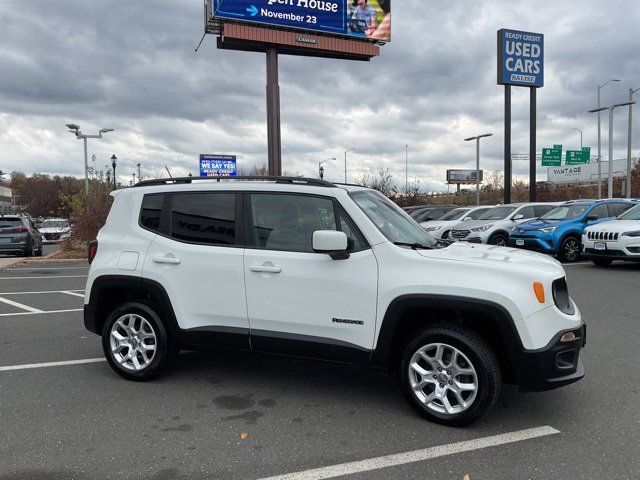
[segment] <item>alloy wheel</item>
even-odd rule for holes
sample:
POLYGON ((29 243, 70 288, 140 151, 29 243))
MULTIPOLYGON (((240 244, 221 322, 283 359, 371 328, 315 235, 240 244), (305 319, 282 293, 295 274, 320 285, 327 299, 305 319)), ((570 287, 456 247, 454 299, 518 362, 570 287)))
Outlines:
POLYGON ((579 242, 575 239, 570 239, 565 242, 564 249, 564 255, 567 261, 575 261, 578 259, 580 251, 580 246, 579 242))
POLYGON ((418 349, 413 355, 409 364, 409 380, 412 391, 419 401, 429 409, 441 414, 455 415, 465 411, 470 408, 476 398, 478 391, 478 376, 475 368, 467 356, 456 347, 442 343, 432 343, 418 349))
POLYGON ((157 339, 155 331, 149 322, 141 316, 136 314, 126 314, 116 320, 113 325, 110 332, 110 342, 111 352, 116 362, 126 370, 135 371, 140 371, 148 367, 154 358, 157 344, 157 339))

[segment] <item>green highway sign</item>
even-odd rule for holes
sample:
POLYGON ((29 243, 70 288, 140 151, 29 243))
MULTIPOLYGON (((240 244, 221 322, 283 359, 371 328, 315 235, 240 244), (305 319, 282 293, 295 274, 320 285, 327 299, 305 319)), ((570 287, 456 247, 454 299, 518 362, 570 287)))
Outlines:
POLYGON ((554 145, 554 148, 542 148, 542 166, 561 166, 562 162, 562 146, 554 145))
POLYGON ((589 157, 584 150, 566 150, 566 165, 575 165, 589 163, 589 157))
POLYGON ((590 157, 591 147, 583 147, 582 150, 584 163, 590 163, 590 157))

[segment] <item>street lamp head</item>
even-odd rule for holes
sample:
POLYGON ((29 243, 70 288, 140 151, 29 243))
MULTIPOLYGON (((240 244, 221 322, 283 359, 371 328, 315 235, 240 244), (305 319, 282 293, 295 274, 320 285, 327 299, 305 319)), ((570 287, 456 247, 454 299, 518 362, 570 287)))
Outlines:
POLYGON ((72 133, 76 133, 80 130, 80 126, 79 126, 75 124, 66 124, 66 126, 72 133))
POLYGON ((603 107, 594 109, 588 111, 588 113, 595 113, 606 110, 609 108, 607 107, 603 107))
POLYGON ((483 138, 493 136, 493 133, 485 133, 487 134, 483 134, 479 136, 479 138, 483 138))
POLYGON ((636 103, 635 101, 629 101, 631 102, 627 102, 618 104, 615 104, 611 107, 614 108, 625 106, 632 105, 636 103))
POLYGON ((476 140, 477 137, 467 137, 469 138, 465 138, 464 141, 469 141, 476 140))
POLYGON ((104 128, 100 130, 100 133, 106 133, 114 131, 114 129, 110 128, 104 128))
POLYGON ((113 154, 111 158, 113 168, 114 167, 115 167, 117 162, 117 158, 115 154, 113 154))

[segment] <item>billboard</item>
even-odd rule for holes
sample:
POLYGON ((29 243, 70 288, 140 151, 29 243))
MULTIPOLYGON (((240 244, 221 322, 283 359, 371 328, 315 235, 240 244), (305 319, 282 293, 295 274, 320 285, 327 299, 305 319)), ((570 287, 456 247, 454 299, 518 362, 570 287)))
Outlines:
POLYGON ((212 176, 237 176, 237 164, 235 155, 203 154, 201 153, 199 165, 201 177, 212 176))
MULTIPOLYGON (((447 183, 452 184, 476 184, 476 170, 447 170, 447 183)), ((481 183, 483 180, 483 170, 479 170, 481 183)))
MULTIPOLYGON (((555 184, 580 183, 597 183, 598 177, 598 168, 597 163, 586 163, 586 164, 555 167, 548 168, 548 181, 555 184)), ((626 176, 626 167, 627 169, 626 159, 622 159, 613 161, 613 177, 622 177, 626 176)), ((602 179, 608 178, 608 161, 602 161, 602 179)))
POLYGON ((498 84, 505 85, 536 87, 542 87, 544 83, 544 34, 502 29, 498 33, 498 84))
POLYGON ((246 23, 252 23, 307 31, 322 32, 327 34, 376 40, 386 42, 391 40, 391 27, 390 0, 214 0, 212 17, 246 23))

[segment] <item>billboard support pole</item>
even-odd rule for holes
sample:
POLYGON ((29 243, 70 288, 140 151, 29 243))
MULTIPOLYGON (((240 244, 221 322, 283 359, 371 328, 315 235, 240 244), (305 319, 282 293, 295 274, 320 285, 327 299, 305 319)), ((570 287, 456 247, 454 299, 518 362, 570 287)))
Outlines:
POLYGON ((535 202, 537 197, 536 182, 536 153, 537 147, 536 143, 537 115, 537 87, 530 87, 530 151, 529 186, 530 193, 529 194, 529 202, 535 202))
POLYGON ((505 121, 504 130, 505 130, 504 135, 504 203, 508 205, 511 201, 511 186, 512 182, 511 161, 511 85, 505 85, 505 100, 504 123, 505 121))
POLYGON ((268 174, 271 176, 282 176, 281 153, 280 105, 280 98, 278 76, 278 52, 276 48, 268 47, 266 53, 266 63, 267 83, 266 87, 267 105, 268 154, 268 174))

